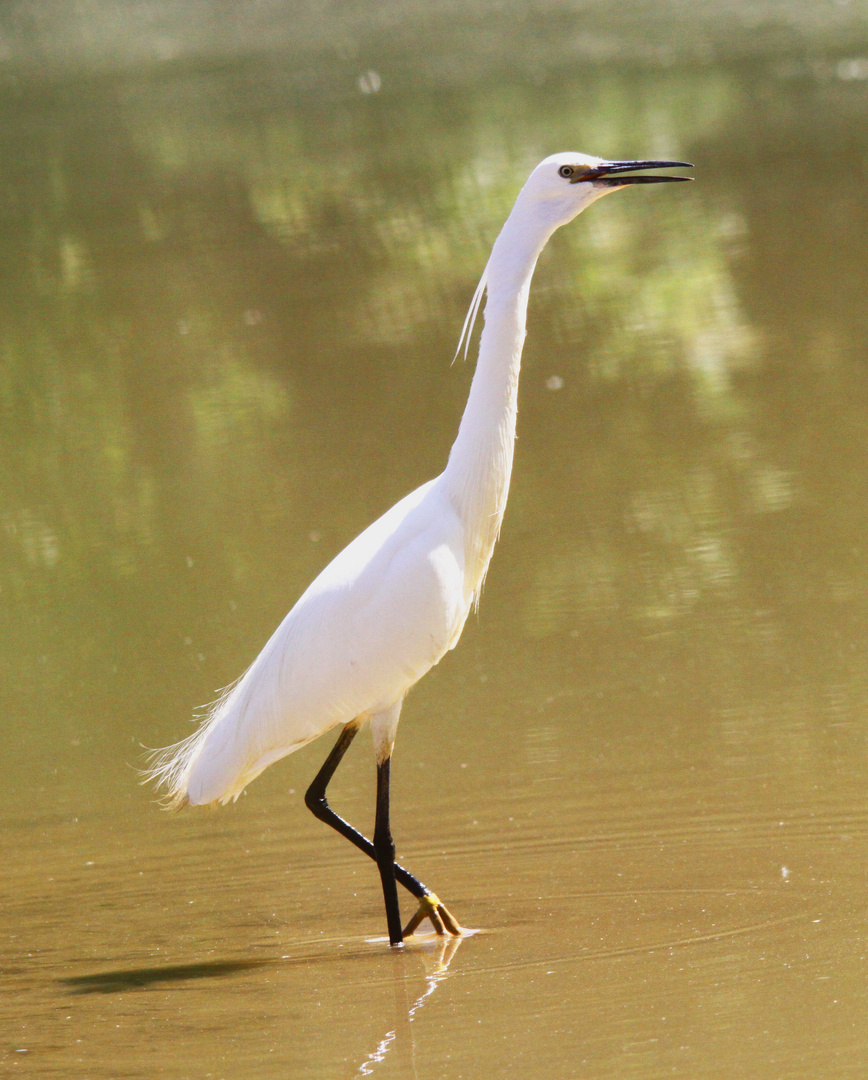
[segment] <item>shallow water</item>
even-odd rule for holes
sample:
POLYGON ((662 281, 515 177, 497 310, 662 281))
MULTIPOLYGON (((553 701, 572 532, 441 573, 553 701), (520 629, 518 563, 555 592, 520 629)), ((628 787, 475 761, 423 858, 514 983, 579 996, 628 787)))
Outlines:
MULTIPOLYGON (((0 794, 3 1065, 20 1074, 74 1077, 757 1077, 862 1076, 866 1054, 868 587, 865 567, 868 407, 864 182, 868 148, 868 30, 841 7, 819 28, 793 3, 777 29, 749 27, 738 5, 720 6, 718 22, 682 19, 684 64, 643 44, 640 3, 619 27, 543 5, 528 13, 520 41, 505 8, 482 41, 438 14, 424 29, 439 44, 413 64, 424 30, 325 20, 294 46, 240 48, 185 50, 183 20, 174 29, 175 52, 143 33, 133 58, 46 20, 40 41, 10 37, 0 94, 0 230, 2 709, 0 794), (407 699, 394 760, 393 824, 400 857, 478 934, 454 943, 422 938, 390 952, 375 869, 305 811, 301 795, 327 753, 329 737, 268 770, 232 808, 164 816, 136 779, 142 750, 185 735, 190 714, 242 671, 316 571, 379 512, 444 465, 473 367, 449 363, 467 305, 495 234, 529 168, 544 154, 569 147, 612 156, 670 156, 696 162, 697 183, 618 193, 558 235, 540 263, 532 297, 511 501, 480 609, 457 648, 407 699), (594 52, 606 33, 624 45, 620 64, 594 52)), ((372 827, 374 762, 363 732, 330 788, 333 805, 363 829, 372 827)))

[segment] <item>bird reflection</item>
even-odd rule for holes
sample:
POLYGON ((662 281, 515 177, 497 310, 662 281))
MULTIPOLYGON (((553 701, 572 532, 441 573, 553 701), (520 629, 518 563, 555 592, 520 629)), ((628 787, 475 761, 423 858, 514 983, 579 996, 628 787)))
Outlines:
POLYGON ((405 1066, 412 1070, 411 1076, 416 1078, 415 1047, 411 1024, 437 987, 447 977, 450 964, 464 938, 432 934, 428 935, 416 935, 405 942, 412 950, 412 955, 421 957, 425 970, 425 989, 411 1004, 407 986, 408 976, 406 961, 409 957, 408 953, 394 955, 396 997, 395 1010, 396 1018, 394 1027, 385 1034, 373 1052, 369 1055, 358 1069, 357 1076, 372 1076, 376 1066, 383 1061, 395 1045, 405 1066))

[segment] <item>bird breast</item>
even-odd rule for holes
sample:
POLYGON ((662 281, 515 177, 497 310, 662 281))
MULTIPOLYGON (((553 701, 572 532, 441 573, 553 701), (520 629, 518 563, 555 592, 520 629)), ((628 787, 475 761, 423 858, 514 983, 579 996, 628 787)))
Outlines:
POLYGON ((250 767, 267 756, 272 760, 322 734, 335 725, 389 708, 457 643, 473 598, 465 589, 463 536, 459 517, 435 480, 409 495, 353 540, 322 572, 294 606, 225 703, 226 715, 214 727, 232 731, 233 741, 246 743, 243 757, 250 767))

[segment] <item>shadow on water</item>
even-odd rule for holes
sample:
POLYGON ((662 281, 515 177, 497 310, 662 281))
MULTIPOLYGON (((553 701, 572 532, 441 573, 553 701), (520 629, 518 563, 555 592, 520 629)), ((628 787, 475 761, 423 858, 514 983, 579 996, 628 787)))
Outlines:
MULTIPOLYGON (((587 5, 504 5, 502 14, 418 14, 388 2, 372 22, 314 13, 325 47, 292 57, 207 64, 179 58, 96 79, 97 61, 52 80, 41 69, 78 48, 59 29, 41 52, 30 39, 85 15, 40 16, 43 5, 21 0, 35 29, 0 34, 0 495, 0 773, 2 1056, 67 1080, 205 1074, 320 1080, 324 1076, 756 1077, 861 1075, 864 1070, 868 731, 868 595, 865 571, 868 413, 864 172, 868 142, 868 42, 858 4, 765 3, 587 5), (484 604, 454 654, 415 691, 400 733, 402 848, 489 936, 462 943, 421 941, 400 952, 362 935, 381 928, 376 879, 330 843, 287 790, 320 766, 315 746, 261 778, 247 799, 213 817, 159 819, 123 763, 184 733, 184 717, 242 670, 324 563, 380 512, 442 467, 465 401, 472 364, 445 369, 494 233, 535 159, 567 147, 620 155, 684 156, 702 169, 688 197, 613 198, 555 241, 534 285, 513 495, 484 604), (12 79, 11 61, 27 47, 39 79, 12 79)), ((82 41, 142 42, 127 20, 149 6, 92 0, 82 41)), ((371 820, 368 756, 339 779, 347 815, 371 820)), ((299 39, 307 16, 274 18, 268 22, 299 39)), ((184 13, 170 0, 160 35, 184 13)))
MULTIPOLYGON (((270 966, 319 965, 330 960, 342 963, 362 959, 371 960, 371 949, 350 949, 328 956, 310 954, 239 960, 222 960, 194 963, 172 964, 125 969, 117 969, 58 979, 57 983, 73 995, 123 992, 145 989, 158 985, 229 976, 270 966)), ((426 969, 426 991, 409 1009, 411 1015, 423 1004, 446 973, 462 939, 449 937, 441 938, 431 934, 423 934, 407 939, 407 947, 402 951, 387 954, 400 961, 409 956, 420 956, 426 969)), ((384 944, 379 940, 367 944, 384 944)))
POLYGON ((60 979, 59 984, 68 988, 69 993, 78 995, 82 994, 115 993, 149 988, 153 985, 227 976, 261 967, 274 962, 270 960, 231 960, 188 964, 182 964, 109 971, 60 979))
MULTIPOLYGON (((438 938, 433 935, 421 935, 408 941, 408 950, 388 953, 394 965, 391 977, 394 987, 394 1021, 359 1066, 356 1075, 367 1076, 395 1049, 401 1067, 416 1077, 416 1048, 411 1024, 449 972, 449 967, 461 943, 459 938, 438 938), (425 968, 424 989, 411 1000, 407 980, 412 977, 405 961, 411 957, 420 957, 425 968)), ((194 980, 224 977, 268 966, 312 963, 310 956, 266 959, 228 960, 105 971, 56 980, 71 995, 113 994, 146 989, 162 984, 185 983, 194 980)), ((349 957, 361 958, 362 953, 354 950, 349 957)), ((333 959, 349 959, 344 955, 333 959)), ((370 959, 370 951, 363 955, 370 959)))

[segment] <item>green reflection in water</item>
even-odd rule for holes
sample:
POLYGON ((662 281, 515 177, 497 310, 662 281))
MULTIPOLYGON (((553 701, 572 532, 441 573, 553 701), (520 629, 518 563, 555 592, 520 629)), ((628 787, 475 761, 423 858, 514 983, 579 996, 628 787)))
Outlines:
MULTIPOLYGON (((193 674, 202 701, 241 667, 323 560, 393 499, 443 466, 471 371, 445 371, 469 296, 495 234, 530 164, 557 145, 573 145, 610 154, 674 154, 710 161, 687 197, 625 192, 556 241, 539 271, 533 302, 521 431, 530 452, 520 462, 512 519, 536 501, 538 519, 563 504, 558 540, 537 554, 521 599, 525 626, 534 636, 569 628, 576 616, 625 610, 664 623, 726 596, 747 604, 743 532, 753 514, 786 513, 809 487, 786 447, 765 445, 764 407, 753 391, 775 346, 774 297, 800 288, 790 280, 766 289, 756 274, 792 275, 800 263, 768 252, 768 191, 796 199, 803 165, 791 162, 771 180, 765 163, 783 138, 773 104, 734 72, 583 71, 538 86, 516 83, 485 93, 394 91, 319 103, 267 67, 45 88, 4 114, 6 190, 2 348, 5 453, 3 574, 10 603, 7 660, 23 702, 38 684, 93 712, 93 688, 82 685, 83 657, 102 656, 148 687, 122 724, 140 732, 139 709, 175 715, 193 674), (144 648, 152 657, 160 688, 134 662, 144 648), (555 398, 574 412, 569 423, 551 414, 555 398), (405 432, 413 432, 413 453, 394 453, 405 432), (743 302, 768 293, 768 307, 743 302), (637 469, 624 477, 625 450, 637 469)), ((803 332, 826 365, 850 353, 849 323, 804 313, 803 332)), ((846 171, 837 179, 835 203, 851 207, 846 171)), ((116 687, 101 706, 114 725, 117 715, 116 687)), ((856 588, 841 570, 839 589, 856 588)))
MULTIPOLYGON (((864 1013, 861 895, 866 835, 866 361, 866 36, 858 5, 681 5, 655 4, 514 8, 408 16, 406 6, 299 20, 295 52, 239 62, 233 34, 164 5, 162 46, 148 27, 107 21, 98 33, 43 40, 55 14, 3 25, 0 125, 0 644, 5 921, 16 991, 3 999, 4 1029, 63 1075, 171 1072, 165 1045, 183 1062, 211 1054, 225 1072, 321 1077, 363 1060, 395 1030, 394 986, 414 1003, 425 981, 362 940, 380 920, 374 881, 307 819, 297 793, 318 764, 319 746, 266 774, 237 807, 214 817, 159 818, 124 763, 180 734, 191 709, 240 672, 317 569, 377 513, 444 464, 473 366, 447 367, 473 287, 517 188, 539 156, 566 147, 620 156, 669 154, 697 162, 697 183, 680 192, 621 192, 557 237, 538 271, 532 302, 513 495, 477 625, 408 702, 396 759, 396 829, 415 866, 448 887, 465 918, 503 931, 469 940, 418 1024, 420 1075, 444 1064, 504 1076, 532 1057, 539 1074, 719 1076, 721 1060, 745 1076, 859 1070, 864 1013), (15 83, 29 35, 69 77, 15 83), (62 978, 75 1004, 75 1034, 53 996, 62 978), (176 47, 173 62, 129 66, 160 48, 176 47), (142 982, 154 992, 126 994, 118 1017, 111 994, 142 982), (220 62, 192 61, 191 40, 220 62)), ((370 764, 361 752, 340 781, 340 808, 364 826, 370 764)))

